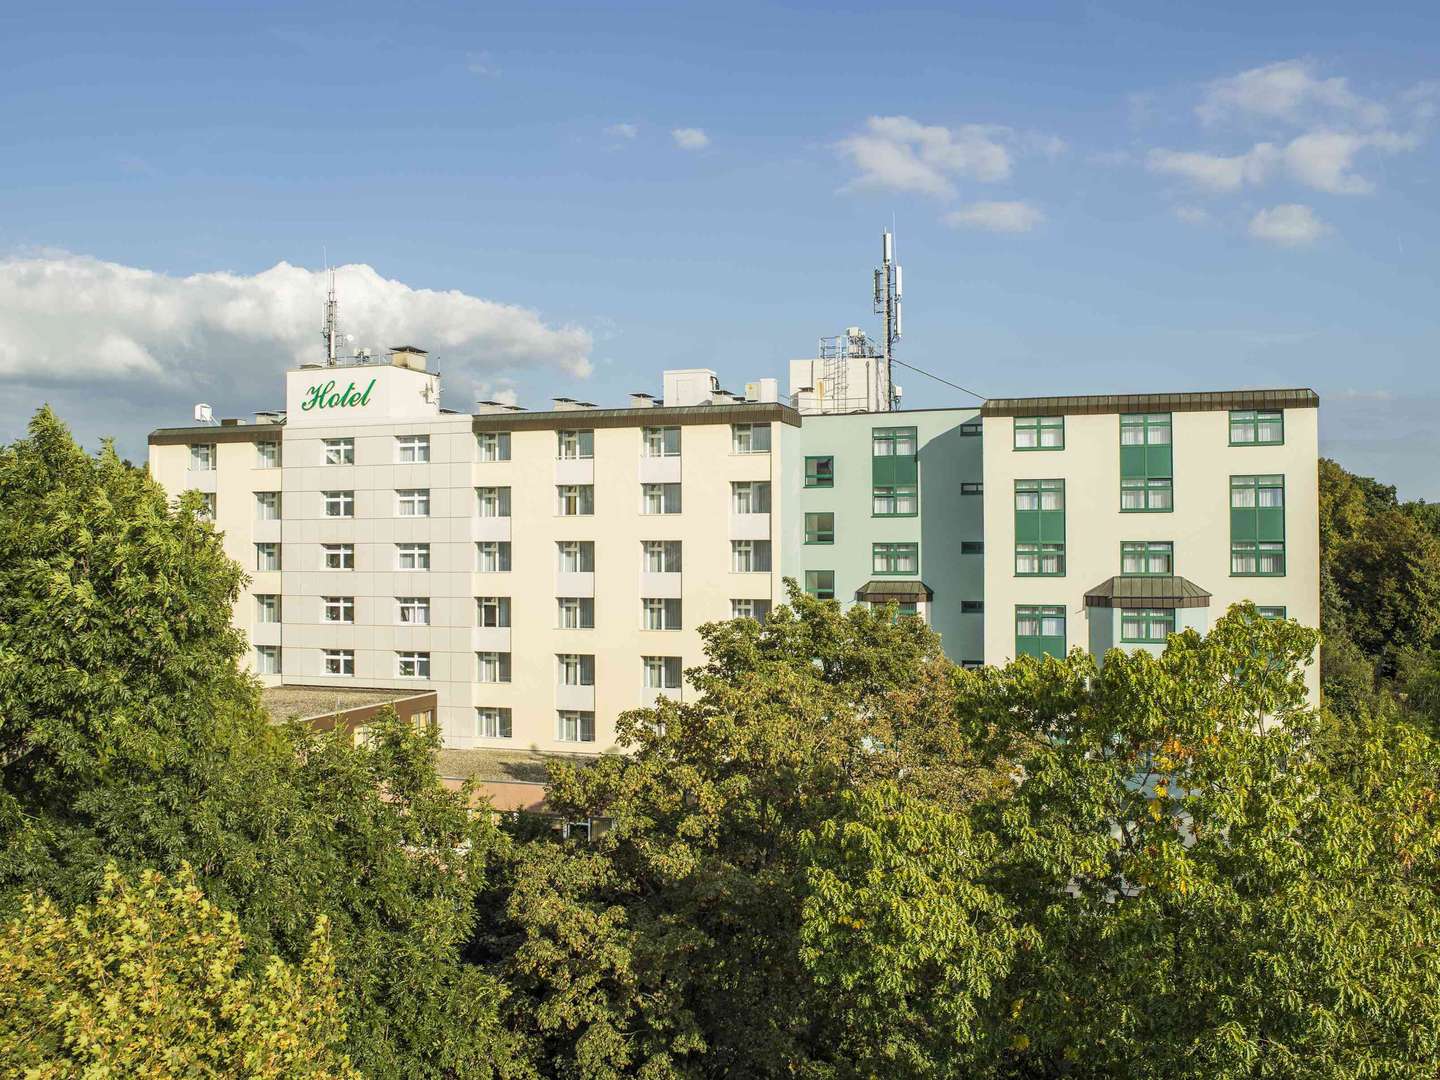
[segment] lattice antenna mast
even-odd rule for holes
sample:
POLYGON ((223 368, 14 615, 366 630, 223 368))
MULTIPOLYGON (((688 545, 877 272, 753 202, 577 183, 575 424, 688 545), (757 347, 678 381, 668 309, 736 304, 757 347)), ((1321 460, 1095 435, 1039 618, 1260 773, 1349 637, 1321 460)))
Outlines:
POLYGON ((887 230, 882 233, 882 265, 874 271, 874 312, 883 318, 881 339, 882 345, 881 365, 878 374, 878 403, 881 409, 890 410, 896 408, 896 397, 891 372, 891 362, 896 342, 902 337, 902 269, 894 262, 894 239, 892 231, 887 230))
POLYGON ((329 287, 325 310, 325 320, 322 330, 322 336, 325 342, 328 366, 333 366, 337 363, 342 337, 338 316, 338 304, 335 280, 335 270, 329 269, 329 287))

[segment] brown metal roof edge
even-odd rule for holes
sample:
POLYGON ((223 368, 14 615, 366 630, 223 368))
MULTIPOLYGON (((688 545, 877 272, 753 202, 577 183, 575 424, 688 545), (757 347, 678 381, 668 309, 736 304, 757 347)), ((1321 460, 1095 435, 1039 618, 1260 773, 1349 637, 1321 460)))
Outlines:
POLYGON ((1125 412, 1166 411, 1170 412, 1217 411, 1241 408, 1318 408, 1319 396, 1309 388, 1110 395, 1079 395, 1073 396, 990 399, 979 410, 984 417, 1103 414, 1125 412))
POLYGON ((270 442, 282 441, 283 422, 266 424, 248 424, 155 429, 148 435, 148 445, 170 445, 200 443, 270 442))
POLYGON ((903 580, 869 581, 855 591, 856 600, 867 600, 870 596, 891 598, 898 597, 917 597, 928 601, 933 599, 934 591, 922 581, 903 580))
POLYGON ((739 402, 722 405, 664 406, 612 409, 591 409, 532 412, 528 411, 474 414, 472 426, 475 431, 507 431, 545 429, 590 429, 624 427, 682 426, 718 423, 778 421, 798 428, 801 424, 800 414, 788 406, 774 402, 739 402))

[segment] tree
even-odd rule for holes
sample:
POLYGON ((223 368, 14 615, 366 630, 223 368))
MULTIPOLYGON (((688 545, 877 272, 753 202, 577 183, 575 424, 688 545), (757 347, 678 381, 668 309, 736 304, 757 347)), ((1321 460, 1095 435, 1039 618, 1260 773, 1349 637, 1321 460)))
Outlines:
POLYGON ((131 883, 112 865, 107 868, 98 901, 67 916, 43 893, 27 897, 21 914, 7 923, 0 938, 0 1060, 6 1073, 36 1079, 122 1075, 272 1078, 357 1078, 343 1051, 345 1029, 326 921, 315 925, 308 951, 298 969, 273 956, 253 976, 241 972, 246 943, 235 917, 207 901, 188 865, 171 879, 149 870, 131 883))
POLYGON ((145 472, 124 465, 108 445, 94 458, 83 453, 51 412, 40 410, 26 439, 0 450, 0 911, 40 887, 65 911, 94 898, 112 861, 130 875, 149 867, 172 874, 187 862, 208 899, 235 914, 253 950, 302 964, 316 919, 328 919, 341 984, 348 1052, 357 1067, 371 1077, 482 1077, 524 1074, 523 1054, 497 1023, 504 986, 464 958, 489 864, 501 855, 505 840, 484 815, 471 814, 468 792, 445 792, 432 767, 436 738, 386 716, 373 725, 370 746, 351 747, 343 734, 271 726, 254 681, 237 667, 245 642, 230 626, 230 611, 244 578, 191 495, 173 504, 145 472))
POLYGON ((1349 614, 1347 633, 1365 651, 1380 658, 1385 674, 1393 673, 1398 653, 1403 649, 1427 646, 1440 640, 1440 542, 1403 511, 1387 510, 1369 518, 1361 535, 1339 543, 1334 553, 1332 572, 1338 592, 1349 614))

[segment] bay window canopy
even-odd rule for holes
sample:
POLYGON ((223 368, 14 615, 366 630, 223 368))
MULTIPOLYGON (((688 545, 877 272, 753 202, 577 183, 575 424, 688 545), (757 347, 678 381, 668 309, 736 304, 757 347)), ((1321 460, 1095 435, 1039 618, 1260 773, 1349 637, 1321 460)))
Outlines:
POLYGON ((1209 607, 1212 594, 1185 578, 1177 576, 1156 576, 1150 577, 1114 576, 1088 591, 1084 598, 1086 607, 1127 608, 1172 608, 1209 607))
POLYGON ((933 590, 922 582, 917 580, 871 580, 859 588, 855 594, 856 600, 875 604, 894 603, 918 603, 931 601, 933 597, 933 590))

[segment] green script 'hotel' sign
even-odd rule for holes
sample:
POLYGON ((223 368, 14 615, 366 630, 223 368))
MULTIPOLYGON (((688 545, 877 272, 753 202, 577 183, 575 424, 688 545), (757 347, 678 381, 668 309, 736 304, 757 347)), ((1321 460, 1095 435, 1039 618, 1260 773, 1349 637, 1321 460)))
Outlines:
POLYGON ((354 381, 343 391, 335 392, 335 381, 331 380, 325 383, 307 388, 306 392, 308 396, 301 406, 303 410, 365 406, 377 381, 373 378, 363 392, 357 391, 354 381))

